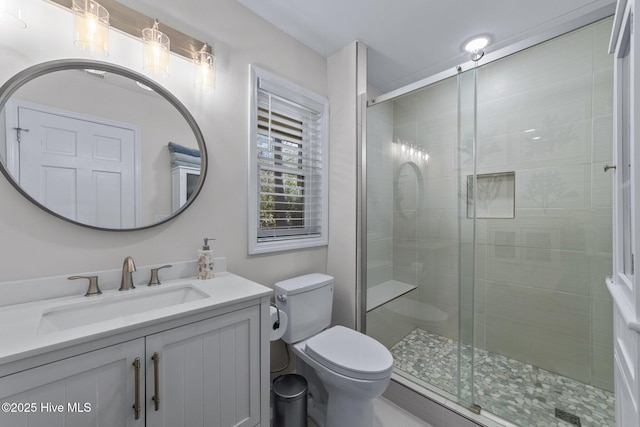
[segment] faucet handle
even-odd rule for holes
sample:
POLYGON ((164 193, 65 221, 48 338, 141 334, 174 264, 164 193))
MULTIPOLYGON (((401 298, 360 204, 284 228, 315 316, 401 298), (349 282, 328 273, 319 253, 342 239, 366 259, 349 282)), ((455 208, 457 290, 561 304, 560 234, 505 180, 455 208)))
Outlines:
POLYGON ((160 285, 161 283, 159 279, 158 272, 160 269, 169 268, 173 266, 171 265, 164 265, 164 266, 153 268, 150 271, 150 279, 148 285, 149 286, 160 285))
POLYGON ((69 279, 67 280, 88 279, 89 281, 89 286, 86 294, 85 295, 86 297, 91 296, 96 296, 102 294, 99 288, 98 283, 98 276, 72 276, 67 278, 69 279))

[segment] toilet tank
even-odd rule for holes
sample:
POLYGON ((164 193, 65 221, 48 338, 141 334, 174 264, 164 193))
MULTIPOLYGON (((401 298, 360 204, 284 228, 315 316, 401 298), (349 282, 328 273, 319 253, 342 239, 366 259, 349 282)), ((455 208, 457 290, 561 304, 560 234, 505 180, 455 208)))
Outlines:
POLYGON ((286 343, 294 343, 308 338, 325 329, 330 325, 332 310, 334 277, 323 274, 313 273, 282 281, 275 284, 275 297, 277 307, 288 315, 288 325, 282 338, 286 343))

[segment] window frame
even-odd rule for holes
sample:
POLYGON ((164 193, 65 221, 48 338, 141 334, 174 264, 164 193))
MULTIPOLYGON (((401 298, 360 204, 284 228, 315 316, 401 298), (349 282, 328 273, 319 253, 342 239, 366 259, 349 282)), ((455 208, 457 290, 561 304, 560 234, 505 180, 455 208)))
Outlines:
POLYGON ((248 188, 248 251, 249 255, 317 247, 328 246, 328 188, 329 166, 329 104, 328 99, 272 73, 256 65, 250 65, 249 98, 249 132, 248 141, 249 147, 248 188), (320 127, 321 136, 315 144, 321 148, 321 181, 320 186, 321 218, 319 222, 305 230, 290 230, 280 236, 274 236, 267 238, 260 231, 260 170, 258 162, 258 97, 259 81, 269 89, 263 89, 276 96, 311 110, 311 103, 315 106, 314 110, 321 114, 320 127), (310 229, 320 227, 319 233, 307 234, 310 229))

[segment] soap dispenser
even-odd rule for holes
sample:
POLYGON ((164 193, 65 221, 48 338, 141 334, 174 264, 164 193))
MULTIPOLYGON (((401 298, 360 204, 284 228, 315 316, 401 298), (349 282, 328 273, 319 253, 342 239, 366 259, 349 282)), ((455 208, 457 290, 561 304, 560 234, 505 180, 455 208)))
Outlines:
POLYGON ((198 251, 198 279, 204 280, 213 278, 214 274, 213 275, 214 262, 213 251, 210 247, 208 241, 211 240, 216 240, 211 238, 204 238, 204 243, 202 249, 198 251))

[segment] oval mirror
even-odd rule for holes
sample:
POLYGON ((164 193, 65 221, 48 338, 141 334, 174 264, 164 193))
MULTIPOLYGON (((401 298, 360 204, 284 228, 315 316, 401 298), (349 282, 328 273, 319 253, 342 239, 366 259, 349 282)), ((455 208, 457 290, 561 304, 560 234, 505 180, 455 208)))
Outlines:
POLYGON ((62 219, 91 228, 107 230, 130 230, 146 228, 163 223, 184 211, 198 195, 205 179, 207 168, 207 154, 203 136, 194 118, 178 99, 161 86, 139 73, 109 63, 81 60, 61 60, 35 65, 15 75, 0 88, 0 169, 17 190, 37 206, 62 219))
POLYGON ((411 214, 415 215, 418 210, 422 209, 423 205, 424 183, 421 171, 417 164, 413 162, 404 162, 396 171, 394 183, 394 201, 397 209, 402 215, 406 217, 411 214))

